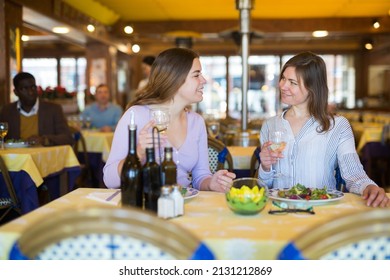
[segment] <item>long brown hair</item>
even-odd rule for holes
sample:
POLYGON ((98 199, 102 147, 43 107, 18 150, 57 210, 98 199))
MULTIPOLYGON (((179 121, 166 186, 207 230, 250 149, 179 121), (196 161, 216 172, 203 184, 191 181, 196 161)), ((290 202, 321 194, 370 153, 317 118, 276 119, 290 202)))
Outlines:
POLYGON ((323 59, 319 56, 311 52, 302 52, 289 59, 283 67, 281 73, 281 79, 287 67, 294 67, 298 80, 302 79, 303 84, 309 93, 308 102, 308 109, 310 114, 320 123, 319 132, 327 132, 331 127, 331 120, 334 121, 334 115, 328 112, 328 96, 329 92, 327 82, 327 78, 326 65, 323 59))
POLYGON ((172 48, 164 51, 159 54, 152 65, 151 72, 148 83, 145 88, 139 91, 135 100, 129 103, 128 108, 134 105, 144 105, 164 103, 172 99, 178 90, 184 83, 188 74, 192 67, 194 58, 199 58, 199 55, 190 49, 180 48, 172 48))

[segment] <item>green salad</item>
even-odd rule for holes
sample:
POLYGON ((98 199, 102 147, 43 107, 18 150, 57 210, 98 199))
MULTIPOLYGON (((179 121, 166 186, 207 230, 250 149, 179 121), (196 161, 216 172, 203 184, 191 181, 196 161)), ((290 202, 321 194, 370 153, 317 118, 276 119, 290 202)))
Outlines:
POLYGON ((291 188, 287 190, 280 190, 278 191, 278 195, 280 198, 295 199, 317 200, 330 199, 334 197, 332 194, 328 193, 326 185, 322 188, 308 188, 303 185, 298 183, 291 188))

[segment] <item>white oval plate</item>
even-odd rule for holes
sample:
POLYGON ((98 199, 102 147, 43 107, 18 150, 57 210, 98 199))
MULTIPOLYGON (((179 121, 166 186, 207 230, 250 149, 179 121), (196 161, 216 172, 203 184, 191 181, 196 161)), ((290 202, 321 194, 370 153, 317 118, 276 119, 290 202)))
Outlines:
POLYGON ((184 196, 184 199, 189 199, 197 196, 198 194, 199 196, 199 190, 198 190, 194 188, 187 188, 186 187, 187 191, 184 196))
POLYGON ((19 148, 28 147, 29 145, 29 143, 27 142, 8 142, 10 143, 6 143, 4 144, 6 148, 19 148))
MULTIPOLYGON (((340 200, 344 197, 344 193, 340 192, 342 191, 332 190, 328 191, 328 193, 335 197, 329 198, 331 199, 314 200, 296 199, 282 198, 278 196, 278 193, 279 189, 272 189, 274 190, 269 190, 269 198, 274 199, 272 200, 284 202, 288 204, 301 205, 308 206, 312 206, 328 204, 340 200)), ((289 189, 280 189, 286 191, 289 189)))

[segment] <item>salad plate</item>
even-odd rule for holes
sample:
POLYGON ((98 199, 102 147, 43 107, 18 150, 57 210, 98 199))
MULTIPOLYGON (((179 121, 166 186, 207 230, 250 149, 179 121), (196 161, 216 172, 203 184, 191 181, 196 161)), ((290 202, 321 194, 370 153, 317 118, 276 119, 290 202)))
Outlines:
MULTIPOLYGON (((276 201, 283 202, 289 205, 313 206, 329 204, 340 200, 344 197, 344 193, 340 191, 336 190, 326 190, 326 195, 325 193, 326 198, 314 198, 316 199, 310 197, 304 198, 298 195, 293 195, 289 196, 289 195, 294 187, 289 189, 273 189, 269 190, 269 198, 276 201)), ((324 189, 310 189, 313 190, 321 190, 321 192, 324 192, 324 189)))
POLYGON ((183 193, 185 189, 186 190, 184 194, 183 195, 185 200, 188 199, 190 199, 197 196, 198 194, 199 196, 199 190, 198 190, 194 188, 183 188, 183 193))

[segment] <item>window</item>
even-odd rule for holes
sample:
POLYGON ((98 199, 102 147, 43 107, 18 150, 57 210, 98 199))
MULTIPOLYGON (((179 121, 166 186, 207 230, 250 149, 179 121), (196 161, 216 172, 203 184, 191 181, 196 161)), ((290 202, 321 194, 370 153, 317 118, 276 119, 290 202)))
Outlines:
POLYGON ((53 87, 57 86, 57 59, 53 58, 35 58, 33 59, 23 59, 22 63, 23 67, 22 67, 24 72, 29 72, 34 76, 36 80, 36 84, 40 86, 44 89, 48 87, 53 87))
MULTIPOLYGON (((231 56, 227 58, 222 56, 209 56, 200 58, 203 70, 203 74, 207 81, 204 91, 203 101, 197 105, 198 111, 205 114, 212 114, 220 118, 224 118, 228 113, 230 117, 241 119, 242 113, 242 90, 241 86, 242 74, 242 65, 240 56, 231 56)), ((269 55, 259 56, 253 55, 248 58, 249 68, 249 80, 247 101, 248 105, 248 121, 255 119, 263 119, 272 116, 281 111, 283 105, 279 103, 279 92, 278 85, 281 66, 294 55, 287 55, 281 56, 269 55)), ((353 55, 321 55, 327 66, 327 70, 329 93, 329 102, 333 102, 351 108, 355 106, 355 77, 354 60, 353 55)))

